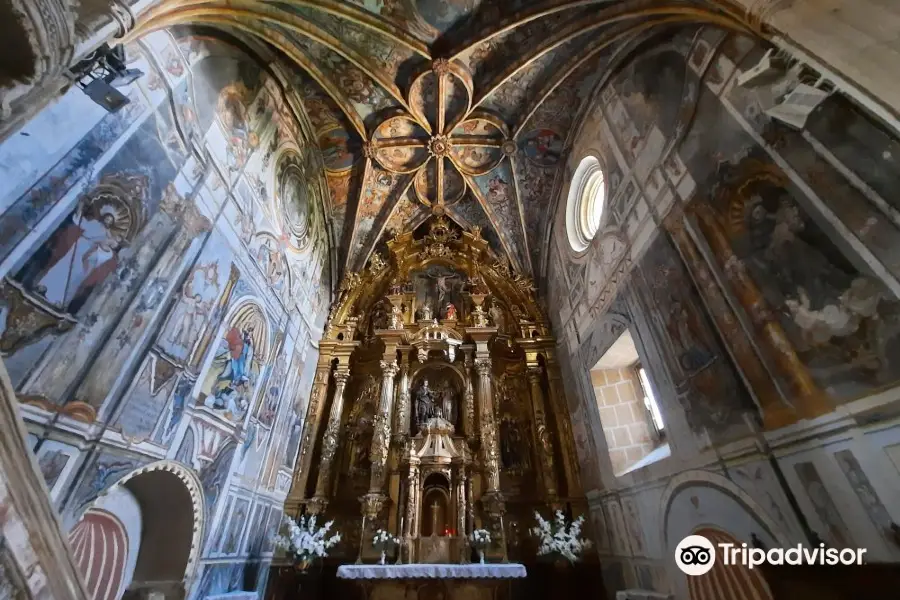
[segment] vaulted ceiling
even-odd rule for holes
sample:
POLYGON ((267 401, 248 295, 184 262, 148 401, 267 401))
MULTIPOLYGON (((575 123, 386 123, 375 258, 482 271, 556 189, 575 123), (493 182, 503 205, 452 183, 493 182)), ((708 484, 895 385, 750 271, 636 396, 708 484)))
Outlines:
POLYGON ((415 228, 433 214, 445 214, 463 228, 479 227, 496 252, 525 276, 537 276, 548 231, 552 202, 563 182, 562 166, 567 146, 595 90, 634 49, 649 38, 672 27, 711 23, 739 31, 748 29, 741 16, 711 2, 632 0, 354 0, 167 0, 145 15, 135 35, 174 25, 192 24, 212 27, 269 44, 291 64, 295 87, 314 125, 325 160, 331 196, 331 221, 342 273, 362 268, 373 251, 394 233, 415 228))

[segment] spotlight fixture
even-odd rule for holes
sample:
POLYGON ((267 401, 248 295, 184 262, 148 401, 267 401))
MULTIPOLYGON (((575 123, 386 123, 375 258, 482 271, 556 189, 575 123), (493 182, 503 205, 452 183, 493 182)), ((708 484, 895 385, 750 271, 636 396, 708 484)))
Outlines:
POLYGON ((124 48, 121 44, 112 48, 105 44, 80 61, 67 72, 67 76, 83 90, 85 94, 109 112, 116 112, 129 103, 128 97, 116 88, 124 87, 131 84, 144 74, 140 69, 126 69, 126 58, 124 48))

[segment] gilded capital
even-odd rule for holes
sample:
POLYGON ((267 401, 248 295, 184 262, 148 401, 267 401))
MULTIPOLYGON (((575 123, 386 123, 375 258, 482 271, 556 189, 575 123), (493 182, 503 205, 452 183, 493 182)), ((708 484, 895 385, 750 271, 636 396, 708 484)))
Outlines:
POLYGON ((334 376, 336 384, 341 385, 345 385, 349 379, 350 375, 349 371, 335 371, 334 376))
POLYGON ((479 358, 475 360, 475 366, 476 370, 481 377, 485 377, 491 374, 492 363, 490 358, 479 358))
POLYGON ((388 497, 381 493, 368 493, 360 498, 363 513, 368 519, 373 520, 380 514, 385 505, 388 497))
POLYGON ((393 378, 399 371, 399 367, 396 361, 397 360, 389 361, 382 360, 380 363, 380 367, 385 378, 393 378))

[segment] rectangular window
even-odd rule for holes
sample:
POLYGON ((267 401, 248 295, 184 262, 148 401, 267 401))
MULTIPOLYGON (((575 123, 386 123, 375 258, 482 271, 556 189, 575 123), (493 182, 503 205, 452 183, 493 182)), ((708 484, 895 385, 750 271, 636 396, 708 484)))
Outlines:
POLYGON ((656 400, 653 393, 647 373, 643 367, 639 366, 637 368, 640 381, 644 396, 644 403, 658 432, 663 435, 664 429, 664 423, 656 400))

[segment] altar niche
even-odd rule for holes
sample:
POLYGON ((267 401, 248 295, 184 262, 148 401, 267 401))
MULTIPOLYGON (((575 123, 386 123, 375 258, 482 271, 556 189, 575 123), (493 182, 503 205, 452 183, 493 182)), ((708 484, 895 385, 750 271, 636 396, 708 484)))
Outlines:
POLYGON ((413 375, 411 390, 411 434, 415 435, 422 431, 425 424, 428 420, 438 417, 450 423, 456 432, 461 433, 463 429, 462 424, 463 381, 461 375, 454 369, 447 364, 425 365, 413 375))
POLYGON ((424 483, 423 505, 421 509, 424 515, 421 520, 422 528, 422 536, 449 536, 454 533, 450 516, 450 484, 446 477, 439 473, 432 473, 426 479, 424 483))
POLYGON ((463 294, 464 283, 467 279, 465 274, 453 268, 438 264, 433 264, 424 269, 412 272, 410 278, 415 296, 414 316, 417 321, 425 321, 435 319, 443 321, 463 320, 465 316, 464 310, 465 304, 463 294))

